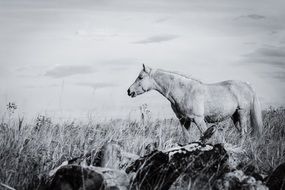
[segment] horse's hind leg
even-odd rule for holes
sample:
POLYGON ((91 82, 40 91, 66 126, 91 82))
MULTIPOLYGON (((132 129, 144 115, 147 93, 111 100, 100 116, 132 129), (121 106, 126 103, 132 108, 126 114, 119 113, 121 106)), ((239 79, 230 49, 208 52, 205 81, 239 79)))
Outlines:
POLYGON ((240 109, 238 110, 239 120, 241 131, 241 144, 243 145, 246 138, 247 130, 247 118, 249 114, 246 110, 242 109, 240 109))
POLYGON ((241 132, 241 128, 239 124, 239 114, 237 109, 231 117, 232 120, 234 125, 239 132, 241 132))

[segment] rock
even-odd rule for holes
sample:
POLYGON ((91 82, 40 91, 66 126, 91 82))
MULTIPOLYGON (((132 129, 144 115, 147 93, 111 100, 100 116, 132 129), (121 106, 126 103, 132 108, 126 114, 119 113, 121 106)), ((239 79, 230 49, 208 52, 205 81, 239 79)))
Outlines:
POLYGON ((88 168, 86 168, 76 165, 67 165, 58 169, 54 176, 50 179, 50 184, 49 182, 47 190, 77 190, 81 189, 90 190, 99 189, 97 190, 103 189, 101 190, 105 189, 106 185, 103 176, 95 171, 88 168))
POLYGON ((213 190, 268 190, 268 188, 261 182, 263 181, 257 181, 254 177, 246 175, 242 170, 235 170, 224 174, 220 179, 216 180, 213 186, 213 190))
POLYGON ((101 154, 101 162, 99 166, 102 167, 117 169, 119 169, 122 161, 122 152, 121 154, 122 147, 114 143, 106 143, 106 144, 102 146, 100 150, 101 154))
POLYGON ((149 154, 158 148, 158 143, 156 142, 151 142, 147 144, 145 148, 145 154, 149 154))
MULTIPOLYGON (((59 188, 64 186, 63 190, 64 189, 79 189, 82 185, 81 183, 85 181, 95 180, 95 178, 90 178, 94 175, 98 175, 102 177, 105 184, 104 189, 113 189, 126 190, 129 184, 130 177, 122 170, 117 170, 124 165, 133 161, 139 157, 139 156, 129 153, 122 151, 120 146, 116 144, 112 143, 105 143, 101 148, 96 151, 89 152, 88 154, 68 160, 64 161, 61 165, 50 171, 48 175, 43 175, 41 178, 41 183, 39 187, 40 190, 49 190, 51 186, 54 187, 58 186, 59 190, 62 190, 59 188), (79 174, 80 168, 84 174, 88 174, 86 178, 85 175, 82 181, 81 177, 82 178, 79 174), (68 181, 69 178, 78 182, 78 184, 72 184, 71 181, 68 181)), ((92 183, 90 186, 93 187, 92 183)))
POLYGON ((211 139, 215 133, 217 129, 216 125, 212 125, 212 126, 208 128, 200 138, 200 141, 205 144, 208 140, 209 142, 209 139, 211 139))
POLYGON ((239 164, 236 169, 241 170, 243 171, 245 175, 254 177, 257 181, 264 181, 264 179, 262 175, 261 175, 259 170, 253 165, 249 164, 251 165, 239 164))
POLYGON ((130 189, 155 189, 159 190, 176 189, 197 189, 234 190, 265 190, 269 189, 263 184, 263 179, 254 166, 244 166, 237 170, 237 166, 240 164, 240 158, 244 156, 244 151, 239 147, 235 147, 226 143, 226 147, 222 144, 206 144, 206 142, 219 140, 219 134, 218 137, 212 136, 218 131, 216 126, 214 125, 207 130, 201 138, 199 142, 195 142, 182 146, 175 147, 164 151, 159 151, 157 150, 145 156, 138 159, 126 168, 126 173, 134 173, 130 186, 130 189))
POLYGON ((276 168, 268 178, 266 185, 268 186, 270 190, 285 190, 285 163, 282 163, 276 168))
POLYGON ((148 155, 136 161, 127 168, 126 171, 128 173, 132 172, 136 172, 132 180, 130 185, 130 189, 169 189, 171 186, 177 179, 182 174, 193 181, 197 179, 207 179, 210 184, 227 169, 227 162, 228 156, 224 148, 219 144, 213 146, 211 145, 205 145, 201 143, 197 142, 185 146, 173 148, 169 150, 165 151, 155 151, 148 155))
POLYGON ((127 190, 130 182, 130 176, 126 174, 123 170, 109 169, 110 168, 94 167, 90 166, 89 168, 101 174, 104 178, 104 180, 106 184, 106 189, 114 189, 123 190, 127 190))
POLYGON ((89 166, 83 166, 71 164, 72 165, 66 165, 59 168, 54 175, 50 177, 44 183, 43 180, 39 190, 83 190, 81 189, 90 190, 88 189, 108 190, 114 189, 121 190, 127 190, 129 185, 130 177, 123 170, 119 170, 99 167, 89 166))
POLYGON ((57 170, 63 166, 72 164, 75 165, 92 166, 109 168, 116 169, 120 169, 125 166, 129 163, 139 158, 139 156, 134 154, 123 151, 122 152, 122 147, 117 144, 113 143, 106 143, 98 149, 93 150, 90 152, 84 155, 64 161, 62 164, 49 172, 49 176, 51 176, 55 174, 57 170))

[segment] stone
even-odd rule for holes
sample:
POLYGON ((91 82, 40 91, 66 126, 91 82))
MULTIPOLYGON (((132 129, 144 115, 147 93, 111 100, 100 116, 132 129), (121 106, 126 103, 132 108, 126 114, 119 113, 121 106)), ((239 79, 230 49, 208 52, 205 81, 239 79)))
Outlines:
POLYGON ((256 180, 254 177, 246 175, 242 170, 233 170, 233 171, 225 173, 218 179, 217 179, 213 185, 213 190, 268 190, 268 188, 261 182, 263 181, 256 180))
POLYGON ((219 144, 213 146, 211 145, 205 145, 199 142, 195 142, 185 146, 178 147, 165 151, 155 151, 148 155, 140 159, 139 159, 129 166, 126 170, 127 173, 136 172, 132 180, 130 185, 130 189, 158 189, 156 190, 165 189, 169 189, 179 176, 183 175, 193 181, 207 178, 210 184, 227 169, 227 162, 228 156, 224 148, 219 144))
POLYGON ((51 179, 47 189, 50 190, 80 190, 78 189, 92 190, 96 189, 100 190, 100 189, 104 190, 106 185, 103 176, 95 171, 88 168, 86 168, 76 165, 67 165, 58 169, 57 171, 51 179))
POLYGON ((270 190, 285 190, 285 163, 282 163, 276 168, 268 178, 267 181, 266 185, 268 186, 270 190))

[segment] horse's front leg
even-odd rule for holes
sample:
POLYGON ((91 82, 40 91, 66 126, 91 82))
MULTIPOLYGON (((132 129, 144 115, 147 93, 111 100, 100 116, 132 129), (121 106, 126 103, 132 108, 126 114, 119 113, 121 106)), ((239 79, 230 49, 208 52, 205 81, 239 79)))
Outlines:
POLYGON ((174 104, 171 104, 171 106, 175 114, 179 120, 180 123, 182 128, 182 132, 184 140, 185 144, 186 143, 190 142, 191 137, 190 139, 189 129, 191 125, 191 119, 187 117, 186 117, 177 110, 174 104))
POLYGON ((205 131, 206 131, 207 127, 206 123, 204 119, 204 117, 194 117, 193 122, 194 120, 194 122, 198 128, 200 132, 201 136, 202 136, 205 131))
POLYGON ((180 117, 179 119, 182 129, 183 137, 185 142, 188 143, 190 142, 191 136, 190 138, 190 133, 189 131, 191 123, 191 119, 190 118, 180 117))

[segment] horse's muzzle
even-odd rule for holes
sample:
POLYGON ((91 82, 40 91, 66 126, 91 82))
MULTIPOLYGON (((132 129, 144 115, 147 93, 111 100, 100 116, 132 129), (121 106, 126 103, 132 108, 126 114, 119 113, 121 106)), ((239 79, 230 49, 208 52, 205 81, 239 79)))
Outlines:
POLYGON ((128 96, 135 97, 135 92, 131 92, 130 89, 127 90, 128 96))

